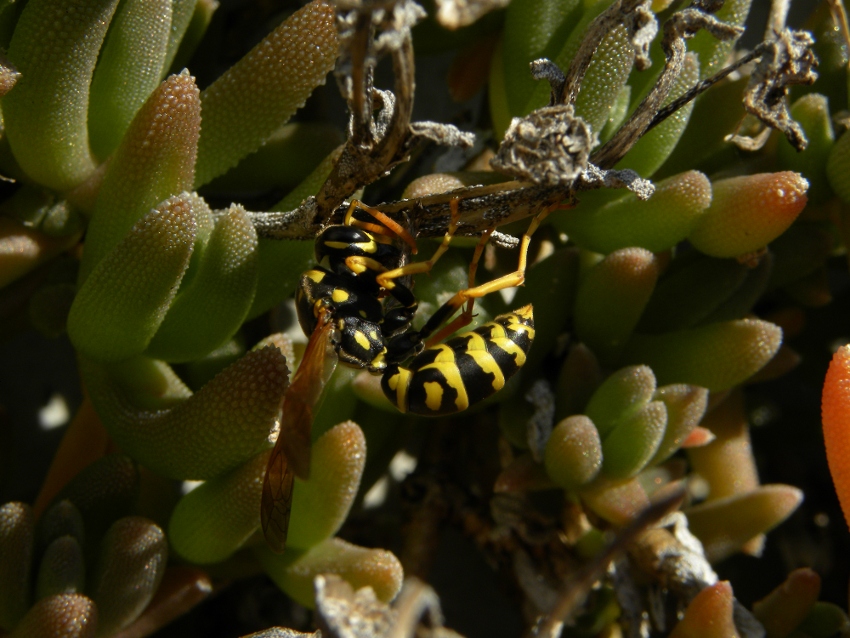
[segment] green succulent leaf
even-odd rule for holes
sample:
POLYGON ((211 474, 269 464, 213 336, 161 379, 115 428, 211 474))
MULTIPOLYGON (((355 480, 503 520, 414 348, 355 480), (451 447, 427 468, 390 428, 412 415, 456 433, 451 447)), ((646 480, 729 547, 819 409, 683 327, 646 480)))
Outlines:
POLYGON ((683 384, 675 384, 659 387, 655 394, 655 398, 665 404, 667 412, 667 423, 663 437, 654 456, 647 465, 656 465, 666 460, 679 449, 689 434, 699 425, 702 418, 705 413, 708 401, 708 390, 701 387, 683 384))
POLYGON ((641 318, 638 329, 643 332, 656 333, 690 327, 699 323, 733 295, 748 277, 749 268, 735 260, 714 258, 692 251, 674 259, 659 282, 641 318))
POLYGON ((525 370, 535 370, 555 345, 556 340, 564 331, 571 314, 578 284, 579 274, 579 252, 572 248, 566 248, 557 251, 528 269, 524 286, 519 288, 512 302, 513 307, 518 308, 531 302, 535 307, 546 307, 546 312, 535 314, 535 339, 534 346, 529 353, 525 365, 525 370))
MULTIPOLYGON (((596 50, 581 83, 581 89, 575 102, 576 114, 584 119, 590 126, 594 133, 599 134, 608 121, 618 96, 625 85, 632 68, 634 57, 634 50, 629 40, 625 27, 619 26, 612 29, 603 37, 596 50)), ((606 2, 596 2, 584 12, 580 21, 572 30, 569 38, 558 53, 552 59, 561 69, 567 69, 579 49, 590 22, 603 10, 610 5, 606 2)), ((547 82, 538 82, 528 97, 523 115, 548 104, 550 88, 547 82)))
POLYGON ((120 5, 111 24, 92 79, 88 120, 91 149, 102 161, 117 147, 136 113, 160 82, 172 23, 172 0, 124 0, 120 5))
POLYGON ((89 149, 87 121, 90 83, 101 46, 118 0, 35 0, 28 3, 18 21, 8 52, 9 59, 22 74, 14 89, 3 100, 3 115, 5 130, 16 160, 31 178, 56 190, 68 190, 78 185, 92 174, 97 164, 89 149))
MULTIPOLYGON (((260 238, 258 243, 259 275, 256 292, 248 317, 253 318, 265 312, 292 294, 303 272, 314 258, 314 247, 311 242, 280 240, 260 238)), ((338 157, 338 151, 327 156, 293 191, 272 207, 272 211, 285 211, 294 210, 306 197, 316 194, 329 175, 338 157)))
POLYGON ((571 490, 588 483, 596 477, 602 465, 602 446, 597 428, 589 418, 583 415, 574 415, 559 422, 553 430, 545 448, 544 464, 549 477, 561 488, 571 490))
POLYGON ((208 564, 224 560, 243 545, 257 530, 260 524, 260 509, 263 480, 270 454, 268 450, 261 453, 235 469, 210 479, 181 498, 173 512, 169 523, 168 536, 174 550, 185 559, 198 564, 208 564))
POLYGON ((205 248, 196 272, 187 286, 179 291, 147 349, 148 356, 169 361, 188 361, 202 357, 228 341, 242 324, 251 306, 258 277, 258 257, 256 232, 245 210, 240 205, 232 205, 217 221, 205 248))
POLYGON ((196 236, 196 225, 193 207, 197 205, 195 196, 184 193, 165 202, 138 221, 127 236, 101 260, 81 286, 68 317, 68 333, 76 349, 98 361, 117 361, 129 358, 144 351, 163 321, 189 264, 196 236))
POLYGON ((574 316, 575 330, 579 338, 604 361, 614 360, 629 338, 653 292, 660 270, 658 261, 653 253, 641 248, 628 248, 613 252, 590 269, 581 280, 576 298, 574 316))
POLYGON ((138 618, 150 602, 160 584, 166 565, 168 553, 168 543, 164 533, 155 523, 142 517, 133 516, 119 519, 109 529, 101 545, 100 557, 93 575, 91 595, 97 606, 97 636, 109 636, 122 629, 138 618))
POLYGON ((588 508, 604 520, 617 525, 623 525, 629 522, 647 507, 650 503, 647 493, 637 478, 622 480, 616 480, 601 476, 591 484, 581 491, 581 499, 588 508))
POLYGON ((304 552, 288 552, 278 555, 265 548, 256 550, 255 554, 266 572, 280 588, 299 603, 309 608, 314 608, 314 596, 313 579, 320 574, 336 574, 349 583, 355 590, 367 586, 373 589, 379 600, 388 602, 394 598, 400 590, 403 578, 403 569, 397 558, 387 550, 362 548, 337 538, 331 538, 304 552))
MULTIPOLYGON (((705 29, 697 33, 688 43, 688 50, 696 53, 699 57, 701 68, 700 79, 704 79, 718 72, 725 64, 737 41, 737 38, 723 41, 717 39, 705 29)), ((732 26, 743 26, 749 13, 752 0, 727 0, 721 8, 713 13, 716 18, 732 26)))
POLYGON ((799 505, 803 499, 803 493, 797 488, 786 485, 766 485, 746 494, 741 494, 699 505, 686 510, 690 529, 702 542, 708 559, 715 564, 737 551, 752 538, 773 528, 786 519, 799 505))
POLYGON ((610 478, 623 479, 635 476, 646 466, 656 453, 664 435, 668 417, 665 402, 655 400, 648 403, 635 413, 618 423, 614 429, 605 436, 602 442, 603 473, 610 478))
POLYGON ((832 189, 845 204, 850 203, 850 135, 845 131, 834 145, 830 153, 826 166, 827 175, 829 183, 832 189))
POLYGON ((38 638, 44 636, 61 636, 65 638, 94 638, 97 630, 98 609, 90 598, 80 594, 59 594, 40 600, 33 606, 11 634, 9 638, 38 638))
POLYGON ((652 369, 644 365, 623 368, 610 375, 594 393, 584 411, 596 426, 603 440, 620 424, 638 412, 651 401, 656 389, 656 379, 652 369))
POLYGON ((85 359, 81 360, 81 371, 97 411, 111 435, 122 449, 155 472, 171 478, 201 480, 209 479, 237 467, 268 446, 268 437, 280 412, 281 399, 288 384, 288 371, 284 357, 276 347, 268 347, 247 354, 218 375, 193 396, 166 364, 141 357, 118 365, 106 366, 85 359))
POLYGON ((34 519, 31 507, 21 502, 9 502, 0 507, 0 628, 11 630, 24 616, 30 604, 31 563, 33 558, 34 532, 34 519))
POLYGON ((556 386, 556 402, 555 419, 559 420, 565 417, 583 412, 592 395, 602 382, 603 378, 602 369, 593 351, 583 344, 577 343, 570 350, 559 373, 556 386))
POLYGON ((790 572, 784 582, 761 600, 753 603, 753 612, 756 618, 761 622, 770 638, 785 638, 805 620, 818 600, 821 589, 821 580, 819 575, 810 568, 799 568, 790 572))
POLYGON ((82 514, 78 508, 67 498, 56 502, 45 510, 38 523, 37 536, 39 546, 44 548, 60 537, 69 536, 76 538, 82 546, 85 541, 85 527, 82 514))
MULTIPOLYGON (((679 141, 688 123, 695 104, 690 102, 678 110, 660 124, 642 136, 617 165, 618 169, 629 168, 646 177, 650 177, 662 166, 679 141)), ((699 63, 696 55, 690 52, 686 57, 681 71, 671 85, 668 98, 664 104, 668 104, 678 98, 697 84, 699 77, 699 63)))
POLYGON ((198 149, 196 186, 202 185, 233 167, 242 158, 255 151, 300 108, 314 89, 325 81, 325 77, 335 63, 338 51, 337 32, 333 7, 320 0, 315 0, 291 16, 202 93, 204 126, 198 149))
POLYGON ((825 264, 835 247, 835 238, 828 227, 813 223, 798 223, 793 225, 784 233, 770 244, 769 248, 773 258, 773 265, 767 287, 768 292, 787 285, 814 273, 825 264))
POLYGON ((82 549, 77 538, 70 536, 61 536, 50 543, 42 556, 36 583, 36 599, 40 599, 57 594, 64 594, 83 593, 85 585, 85 565, 82 549))
POLYGON ((80 273, 80 282, 84 281, 97 265, 127 234, 136 223, 153 208, 168 198, 190 190, 194 179, 194 169, 200 125, 200 104, 198 90, 192 77, 184 73, 170 77, 156 88, 135 116, 120 145, 111 158, 104 175, 87 232, 85 248, 80 273))
POLYGON ((632 193, 620 196, 613 191, 600 191, 596 193, 582 194, 582 201, 578 207, 555 217, 551 223, 584 248, 606 254, 619 249, 638 246, 653 252, 668 250, 686 238, 712 201, 712 191, 711 184, 706 176, 696 171, 689 171, 668 178, 656 184, 656 191, 649 200, 641 201, 632 193))
POLYGON ((830 153, 835 143, 835 135, 833 130, 827 97, 817 93, 810 93, 798 99, 790 108, 791 116, 803 128, 808 144, 805 150, 800 152, 793 148, 784 136, 780 136, 777 149, 777 158, 781 167, 804 175, 810 183, 808 194, 813 204, 823 203, 832 196, 832 190, 829 185, 826 169, 830 153))
POLYGON ((328 538, 338 531, 348 514, 358 490, 366 460, 366 440, 362 431, 354 422, 348 421, 331 428, 313 444, 311 478, 306 481, 295 479, 292 513, 287 542, 290 547, 305 549, 311 547, 328 538))
POLYGON ((161 73, 165 75, 172 66, 178 56, 178 52, 184 45, 184 38, 195 40, 195 45, 199 39, 194 39, 194 31, 190 35, 192 23, 200 5, 206 5, 210 3, 203 0, 170 0, 171 7, 168 39, 161 73))
POLYGON ((749 314, 767 288, 773 271, 774 258, 773 253, 769 252, 762 256, 756 266, 747 270, 746 276, 739 286, 734 289, 729 296, 700 321, 700 323, 714 323, 742 318, 749 314))
POLYGON ((533 79, 530 70, 530 63, 540 58, 554 58, 576 25, 583 10, 580 0, 517 0, 509 5, 506 14, 502 45, 503 49, 502 64, 493 72, 502 74, 511 116, 527 115, 526 105, 529 95, 536 87, 537 81, 533 79))
MULTIPOLYGON (((110 454, 99 459, 77 474, 55 497, 54 502, 70 501, 79 513, 85 533, 85 538, 80 534, 78 541, 85 540, 85 544, 81 543, 88 561, 108 528, 119 517, 130 513, 137 502, 140 482, 138 468, 133 460, 122 454, 110 454)), ((76 521, 69 520, 57 525, 57 532, 63 527, 67 526, 71 534, 76 534, 76 521)), ((48 537, 49 531, 40 525, 39 540, 48 537)))
POLYGON ((782 331, 778 326, 761 320, 742 319, 657 335, 634 334, 623 354, 624 361, 646 364, 651 367, 661 384, 686 383, 705 387, 712 391, 723 390, 743 382, 760 369, 774 356, 782 342, 782 331))
POLYGON ((18 221, 5 217, 0 217, 0 289, 19 279, 42 264, 52 259, 75 244, 79 238, 79 234, 63 237, 51 237, 43 232, 26 226, 18 221))
POLYGON ((749 425, 745 410, 743 392, 733 391, 727 398, 708 413, 702 423, 715 437, 713 441, 703 446, 688 449, 687 454, 692 469, 708 483, 709 491, 706 502, 709 502, 756 490, 760 483, 749 432, 749 425))
POLYGON ((799 628, 804 635, 816 638, 828 638, 837 634, 846 635, 850 630, 850 621, 846 612, 836 604, 823 601, 817 601, 799 628))

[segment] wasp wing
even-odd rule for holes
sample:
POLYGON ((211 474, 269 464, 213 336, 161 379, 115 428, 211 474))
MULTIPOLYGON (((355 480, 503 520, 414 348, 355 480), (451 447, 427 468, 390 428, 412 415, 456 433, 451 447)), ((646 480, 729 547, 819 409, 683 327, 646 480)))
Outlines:
POLYGON ((324 314, 312 334, 299 366, 284 396, 280 432, 268 462, 263 485, 261 507, 261 520, 263 532, 268 544, 273 551, 282 552, 285 546, 292 501, 292 494, 295 475, 306 479, 309 474, 310 464, 311 434, 314 409, 327 382, 335 369, 337 360, 332 348, 331 337, 333 326, 324 314))

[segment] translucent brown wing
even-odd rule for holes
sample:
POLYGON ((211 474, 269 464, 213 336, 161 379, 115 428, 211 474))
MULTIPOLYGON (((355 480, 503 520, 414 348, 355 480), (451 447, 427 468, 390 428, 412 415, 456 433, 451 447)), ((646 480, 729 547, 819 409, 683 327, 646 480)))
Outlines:
POLYGON ((295 475, 306 479, 309 475, 310 463, 311 434, 314 409, 328 380, 335 369, 337 360, 332 348, 331 337, 333 327, 325 313, 321 318, 311 336, 300 364, 284 396, 283 410, 279 435, 269 459, 264 479, 261 506, 261 520, 263 532, 268 544, 273 551, 282 552, 285 547, 292 501, 292 494, 295 475))

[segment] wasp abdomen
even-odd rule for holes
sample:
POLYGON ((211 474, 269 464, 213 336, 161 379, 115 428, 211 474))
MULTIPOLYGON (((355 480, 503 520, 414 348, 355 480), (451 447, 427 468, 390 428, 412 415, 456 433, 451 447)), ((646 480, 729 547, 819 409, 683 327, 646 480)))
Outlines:
POLYGON ((382 388, 387 398, 402 411, 427 416, 436 416, 457 413, 487 398, 502 388, 524 363, 534 338, 532 306, 528 305, 512 313, 498 316, 493 321, 425 350, 414 358, 407 367, 395 365, 387 368, 382 379, 382 388))

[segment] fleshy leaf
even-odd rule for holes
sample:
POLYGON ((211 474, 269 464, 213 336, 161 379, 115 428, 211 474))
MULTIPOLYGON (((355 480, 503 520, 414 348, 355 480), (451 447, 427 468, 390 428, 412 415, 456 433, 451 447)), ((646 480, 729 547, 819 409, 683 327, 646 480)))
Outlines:
POLYGON ((309 608, 314 606, 313 578, 320 574, 335 574, 343 578, 355 589, 369 586, 374 590, 379 600, 386 602, 392 600, 401 588, 403 576, 402 566, 396 557, 387 550, 362 548, 336 538, 331 538, 299 555, 288 552, 278 555, 265 548, 258 549, 255 553, 267 573, 278 586, 299 603, 309 608))
POLYGON ((786 485, 764 485, 751 492, 732 496, 689 508, 686 512, 691 530, 703 544, 707 558, 713 563, 718 562, 738 551, 749 541, 760 534, 765 533, 785 520, 799 505, 803 499, 803 493, 797 488, 786 485))
POLYGON ((266 451, 233 470, 210 479, 181 498, 171 516, 168 531, 169 541, 176 552, 185 559, 198 564, 206 564, 222 561, 242 546, 260 525, 260 507, 262 486, 270 451, 266 451))
POLYGON ((46 547, 56 539, 67 536, 73 537, 82 545, 85 540, 85 528, 81 511, 69 500, 65 499, 57 502, 47 509, 39 520, 38 529, 38 542, 41 547, 46 547))
MULTIPOLYGON (((632 169, 643 177, 649 178, 666 160, 679 141, 689 120, 694 104, 690 102, 678 110, 664 121, 642 136, 615 168, 622 169, 632 169)), ((687 53, 681 71, 672 82, 665 105, 678 98, 695 85, 699 79, 700 66, 696 54, 687 53)))
POLYGON ((85 585, 85 565, 81 546, 77 539, 72 536, 62 536, 54 540, 47 548, 42 556, 36 586, 36 598, 41 599, 52 595, 82 593, 85 585))
POLYGON ((760 250, 787 230, 806 205, 808 181, 798 173, 787 172, 752 174, 713 181, 713 200, 707 210, 698 220, 688 236, 688 240, 701 252, 716 257, 736 257, 760 250))
POLYGON ((806 223, 796 223, 771 244, 769 249, 774 258, 767 290, 773 290, 797 281, 821 268, 834 249, 835 238, 828 229, 818 224, 806 223))
POLYGON ((79 234, 61 237, 51 237, 38 230, 29 228, 15 220, 0 216, 0 288, 6 286, 72 246, 79 240, 79 234))
POLYGON ((167 567, 161 582, 153 598, 140 617, 125 630, 127 637, 149 636, 174 620, 186 613, 212 593, 213 586, 210 577, 202 570, 186 565, 172 565, 167 567))
POLYGON ((836 604, 818 600, 814 605, 811 611, 799 628, 802 634, 816 638, 827 638, 837 635, 847 635, 850 630, 850 621, 846 612, 836 604))
POLYGON ((709 502, 737 494, 745 494, 759 487, 759 478, 750 438, 750 428, 744 408, 744 394, 738 390, 733 392, 719 405, 715 406, 705 417, 702 426, 711 430, 716 439, 705 446, 688 450, 688 457, 694 470, 707 481, 710 489, 707 500, 709 502))
POLYGON ((162 322, 188 266, 195 240, 196 224, 192 209, 194 195, 184 194, 168 200, 137 222, 127 236, 101 260, 81 287, 68 316, 68 334, 77 349, 97 361, 119 361, 140 353, 145 349, 162 322))
POLYGON ((208 4, 205 2, 200 2, 197 0, 171 0, 171 15, 169 32, 163 64, 162 73, 164 75, 169 70, 177 55, 178 50, 181 48, 183 40, 190 28, 190 25, 197 10, 197 5, 208 4))
POLYGON ((98 460, 75 476, 59 493, 56 498, 57 503, 68 499, 76 508, 82 517, 88 546, 95 544, 110 525, 119 517, 128 513, 135 504, 139 491, 139 472, 133 460, 122 454, 110 454, 98 460))
POLYGON ((612 478, 629 478, 636 475, 649 461, 655 454, 664 435, 667 422, 667 414, 666 405, 660 401, 651 401, 636 413, 621 421, 603 440, 602 445, 603 463, 602 472, 612 478))
MULTIPOLYGON (((850 203, 850 135, 845 131, 834 145, 829 155, 826 167, 828 181, 832 189, 841 199, 845 204, 850 203)), ((13 91, 10 95, 14 95, 13 91)))
POLYGON ((56 190, 67 190, 78 185, 93 173, 97 163, 90 153, 87 124, 89 87, 101 46, 118 0, 37 0, 27 4, 17 24, 8 52, 9 58, 22 75, 14 88, 3 100, 3 115, 5 130, 16 160, 31 178, 56 190))
POLYGON ((30 603, 31 564, 33 555, 34 533, 34 522, 31 508, 26 504, 18 502, 9 502, 0 507, 0 628, 11 630, 26 613, 30 603))
POLYGON ((555 418, 559 420, 568 416, 583 412, 592 395, 602 382, 603 377, 601 367, 593 352, 583 344, 578 343, 571 348, 559 373, 556 386, 556 401, 555 418))
POLYGON ((257 235, 242 206, 233 205, 216 220, 215 228, 205 248, 197 271, 188 285, 178 293, 147 350, 149 356, 170 361, 188 361, 204 356, 230 339, 244 321, 254 296, 258 275, 257 235))
POLYGON ((348 421, 332 428, 318 439, 313 445, 311 462, 315 469, 311 473, 311 478, 305 482, 295 478, 292 514, 287 543, 294 548, 308 548, 328 538, 337 531, 345 520, 356 496, 366 461, 366 440, 362 431, 354 422, 348 421))
POLYGON ((196 186, 202 185, 231 168, 242 158, 257 149, 302 106, 314 88, 322 84, 335 63, 338 50, 337 32, 333 7, 320 0, 315 0, 291 16, 202 93, 204 126, 198 150, 196 186))
MULTIPOLYGON (((721 41, 705 30, 701 30, 688 43, 688 50, 698 54, 701 68, 700 79, 703 79, 718 72, 725 64, 737 41, 737 38, 721 41)), ((749 13, 752 0, 727 0, 721 8, 714 13, 715 17, 732 26, 743 26, 749 13)))
POLYGON ((824 382, 822 398, 822 419, 824 440, 829 468, 846 522, 850 525, 850 429, 847 425, 850 421, 850 346, 843 346, 836 351, 829 366, 824 382))
MULTIPOLYGON (((314 257, 314 248, 311 242, 260 238, 258 243, 259 277, 253 302, 247 317, 252 318, 267 311, 291 295, 297 284, 302 273, 314 257)), ((339 154, 335 152, 328 155, 301 184, 282 200, 272 207, 271 211, 286 211, 294 209, 307 197, 316 193, 328 177, 339 154)))
POLYGON ((689 604, 682 619, 672 631, 669 638, 741 638, 733 621, 734 599, 731 586, 728 581, 722 581, 705 587, 689 604))
POLYGON ((772 253, 768 252, 760 258, 755 268, 749 268, 743 281, 724 301, 719 304, 707 315, 703 317, 700 323, 715 323, 743 318, 748 314, 759 300, 769 284, 770 278, 773 271, 774 257, 772 253))
POLYGON ((675 384, 659 387, 655 394, 655 399, 663 402, 667 409, 667 423, 664 435, 654 456, 648 465, 655 465, 664 461, 679 449, 699 424, 705 413, 708 400, 708 392, 705 388, 683 384, 675 384))
POLYGON ((86 596, 78 594, 60 594, 40 600, 33 606, 11 634, 9 638, 40 638, 46 636, 60 636, 64 638, 94 638, 98 623, 98 610, 94 602, 86 596))
POLYGON ((512 116, 524 116, 528 96, 537 86, 528 68, 531 62, 540 58, 553 58, 576 24, 583 8, 578 0, 556 1, 517 0, 509 5, 506 14, 503 38, 503 64, 493 72, 503 74, 508 106, 512 116))
POLYGON ((783 135, 778 142, 777 155, 781 167, 798 172, 806 176, 810 183, 808 194, 812 203, 820 203, 826 201, 833 193, 829 185, 826 170, 829 155, 834 145, 835 137, 830 116, 828 99, 823 95, 812 93, 799 98, 790 108, 791 117, 801 125, 808 141, 806 149, 800 152, 793 148, 783 135))
POLYGON ((171 478, 201 480, 208 479, 235 468, 268 446, 268 436, 279 416, 282 397, 288 383, 288 371, 284 357, 276 347, 269 347, 247 354, 222 372, 193 396, 165 364, 138 358, 118 367, 106 367, 87 360, 81 360, 81 370, 93 402, 111 435, 122 449, 153 471, 171 478), (177 396, 158 398, 150 388, 156 382, 180 392, 177 396))
POLYGON ((157 87, 134 117, 121 143, 109 161, 87 231, 85 248, 80 273, 80 282, 84 281, 96 266, 130 231, 133 226, 152 209, 168 198, 192 189, 200 123, 200 103, 198 90, 193 77, 184 72, 170 77, 157 87))
POLYGON ((638 331, 656 333, 690 327, 700 322, 734 294, 747 277, 749 268, 735 260, 713 258, 695 251, 691 252, 673 260, 656 287, 655 292, 647 305, 638 327, 638 331))
POLYGON ((575 329, 578 337, 604 361, 613 361, 630 336, 654 290, 659 271, 658 261, 653 253, 641 248, 628 248, 613 252, 585 273, 578 288, 574 313, 575 329))
POLYGON ((782 342, 782 330, 769 322, 752 319, 742 319, 657 335, 633 335, 624 353, 624 360, 650 366, 661 384, 686 383, 705 387, 712 391, 723 390, 743 382, 760 369, 775 355, 782 342))
POLYGON ((638 479, 634 478, 623 481, 599 478, 591 486, 582 490, 581 495, 582 500, 588 508, 603 519, 616 525, 623 525, 628 523, 650 504, 648 496, 638 479))
POLYGON ((168 554, 168 543, 162 530, 151 521, 142 517, 134 516, 120 519, 111 526, 102 542, 100 558, 94 574, 94 582, 90 591, 98 609, 98 635, 109 636, 133 622, 142 612, 151 600, 163 576, 168 554))
POLYGON ((754 603, 753 608, 754 615, 764 626, 768 638, 785 638, 803 622, 818 600, 821 588, 821 580, 819 574, 808 568, 798 568, 789 573, 785 581, 761 600, 754 603))
POLYGON ((688 171, 668 178, 656 184, 656 191, 649 200, 641 201, 632 193, 620 197, 612 191, 582 194, 582 203, 576 208, 558 215, 553 221, 553 225, 583 247, 600 253, 609 253, 622 248, 638 246, 654 252, 668 250, 687 237, 698 220, 705 212, 712 200, 712 187, 707 177, 698 171, 688 171))
POLYGON ((575 415, 560 421, 554 428, 546 445, 544 463, 549 477, 561 488, 571 490, 588 483, 596 477, 602 464, 602 446, 598 431, 592 421, 584 415, 575 415))
POLYGON ((104 159, 117 147, 135 114, 160 82, 172 21, 172 0, 123 0, 111 24, 92 79, 88 118, 91 149, 98 158, 104 159))
MULTIPOLYGON (((519 288, 512 302, 512 307, 517 308, 529 303, 535 304, 542 303, 546 305, 548 311, 535 316, 535 344, 529 353, 525 365, 525 370, 535 370, 554 347, 556 341, 565 329, 570 315, 579 275, 579 256, 577 250, 568 248, 560 250, 529 268, 524 286, 519 288)), ((457 289, 445 287, 441 291, 457 289)))
POLYGON ((603 439, 620 423, 644 407, 651 400, 656 388, 656 377, 648 366, 630 366, 619 370, 608 377, 592 396, 586 408, 585 412, 598 429, 603 439))
MULTIPOLYGON (((584 119, 590 126, 594 133, 599 134, 608 120, 613 106, 631 71, 634 58, 634 50, 627 35, 625 27, 620 25, 606 33, 600 41, 581 83, 581 89, 575 102, 576 114, 584 119)), ((562 69, 568 68, 584 37, 589 23, 608 5, 604 3, 594 3, 584 13, 579 23, 572 29, 570 37, 553 60, 562 69)), ((550 91, 548 83, 538 82, 528 96, 523 115, 547 104, 550 91)))

